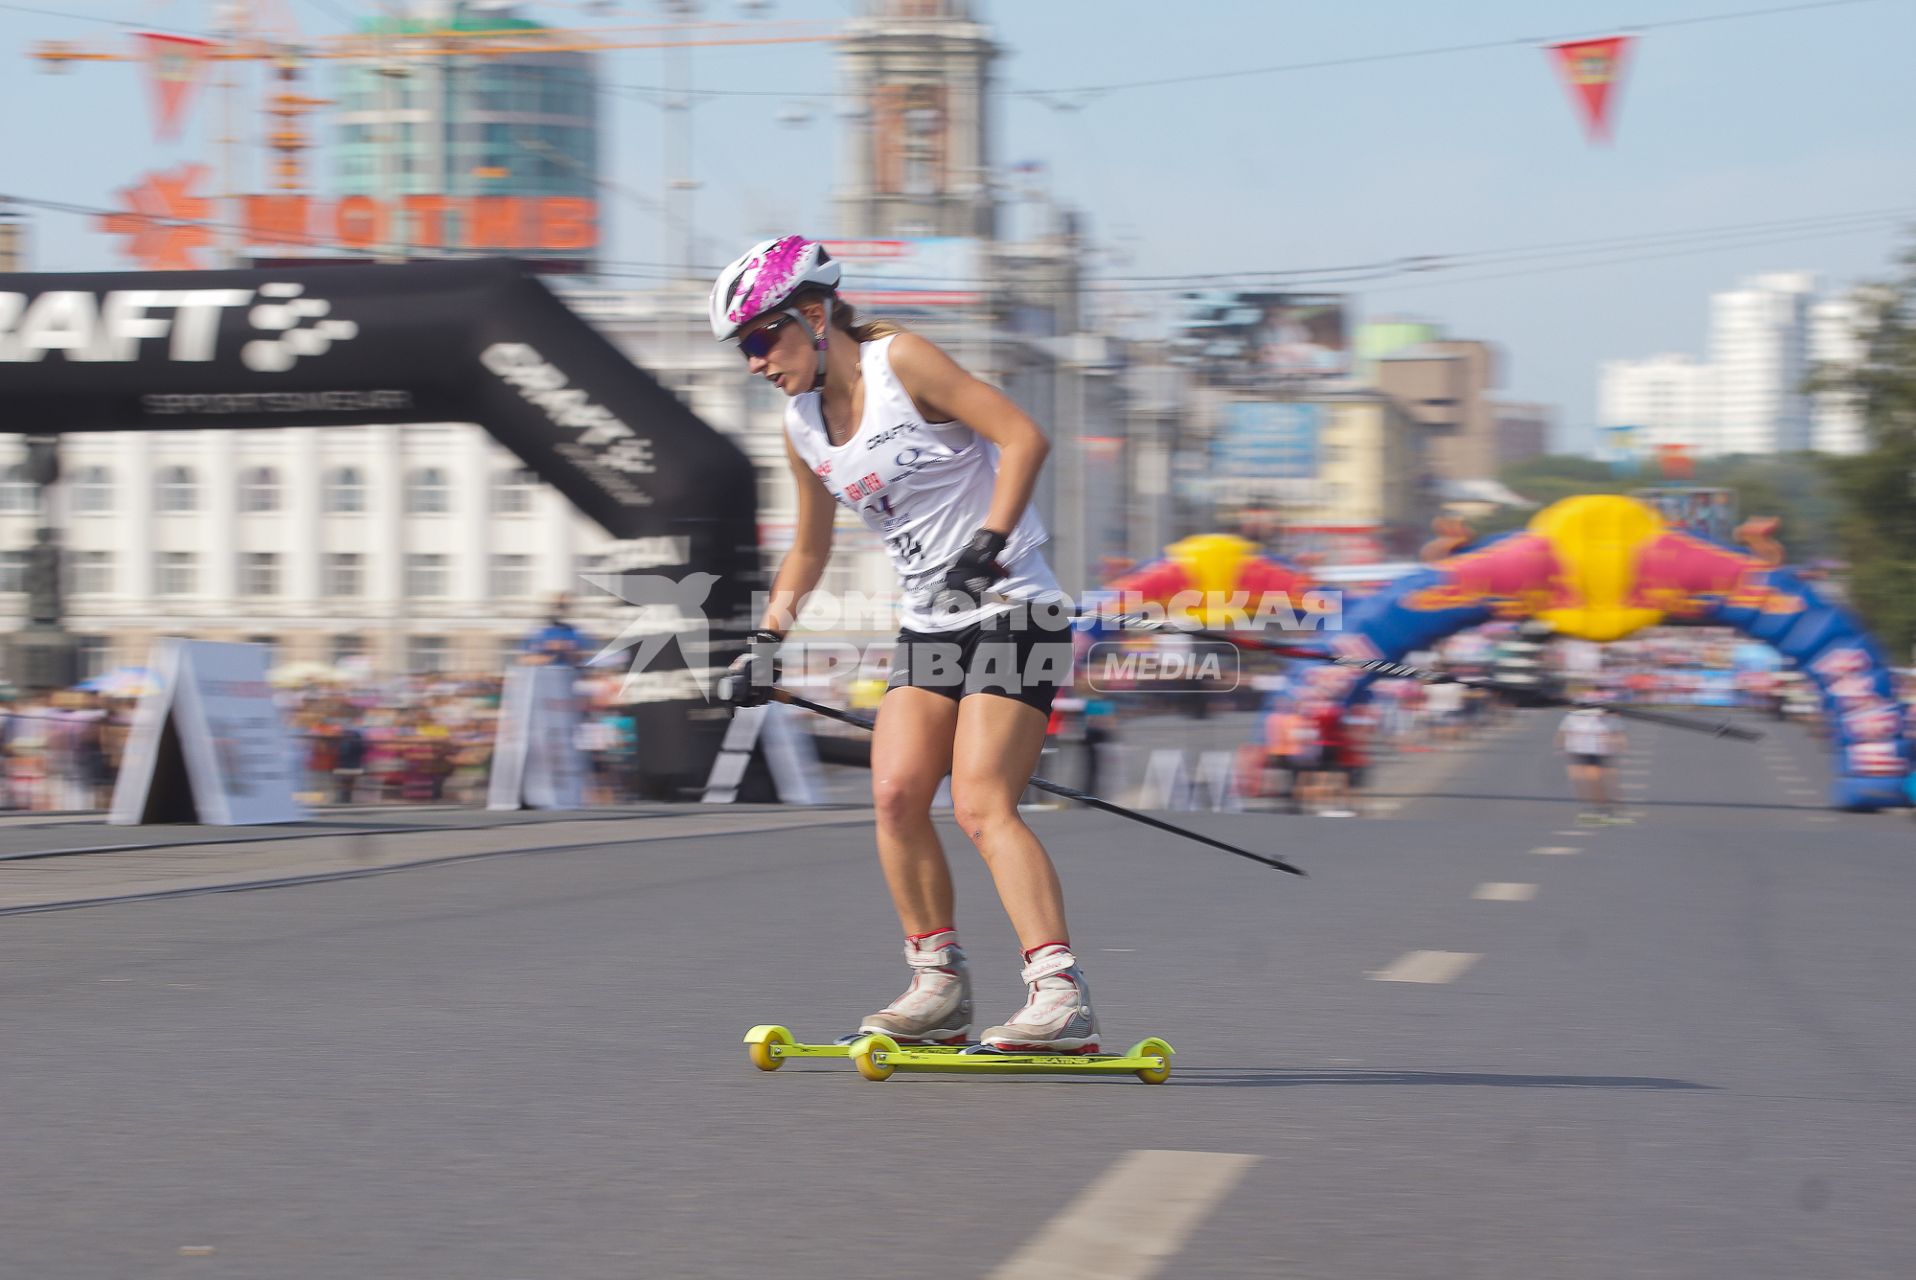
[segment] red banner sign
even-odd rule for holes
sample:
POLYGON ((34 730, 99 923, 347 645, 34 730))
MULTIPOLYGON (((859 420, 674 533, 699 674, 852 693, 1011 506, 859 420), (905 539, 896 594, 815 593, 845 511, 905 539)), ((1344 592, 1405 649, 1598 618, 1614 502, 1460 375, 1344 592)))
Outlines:
POLYGON ((199 254, 213 245, 215 225, 225 220, 237 229, 237 239, 246 246, 279 246, 358 253, 393 252, 403 256, 416 249, 509 253, 585 254, 597 248, 599 236, 597 203, 580 197, 406 195, 390 203, 355 194, 331 202, 299 194, 237 196, 224 219, 216 217, 216 201, 196 190, 209 174, 205 166, 187 165, 168 173, 149 173, 140 183, 119 192, 123 210, 97 219, 99 229, 129 237, 124 252, 148 270, 191 269, 207 266, 199 254))
POLYGON ((1620 79, 1625 51, 1634 37, 1619 36, 1598 39, 1566 42, 1548 46, 1583 116, 1588 138, 1593 141, 1609 141, 1609 116, 1615 87, 1620 79))
POLYGON ((155 101, 156 116, 155 133, 162 140, 177 138, 181 121, 192 90, 196 85, 209 54, 216 47, 213 41, 171 35, 141 33, 135 37, 141 44, 155 101))

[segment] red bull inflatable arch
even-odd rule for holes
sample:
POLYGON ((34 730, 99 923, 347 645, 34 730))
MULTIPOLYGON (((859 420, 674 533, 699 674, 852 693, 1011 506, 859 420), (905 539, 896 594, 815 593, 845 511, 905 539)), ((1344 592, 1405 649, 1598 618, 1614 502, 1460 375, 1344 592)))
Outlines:
POLYGON ((1115 593, 1122 601, 1158 604, 1207 628, 1220 629, 1242 624, 1244 614, 1254 614, 1267 601, 1304 616, 1308 626, 1310 615, 1325 615, 1335 608, 1334 599, 1315 592, 1307 570, 1259 555, 1255 543, 1233 535, 1216 533, 1189 536, 1167 547, 1165 556, 1129 571, 1107 583, 1103 593, 1115 593))
MULTIPOLYGON (((1763 554, 1755 555, 1668 525, 1654 509, 1632 498, 1584 494, 1538 512, 1526 528, 1456 550, 1354 604, 1331 643, 1341 654, 1394 661, 1461 631, 1495 620, 1539 618, 1564 635, 1611 642, 1658 623, 1730 626, 1774 648, 1817 683, 1832 732, 1833 806, 1863 811, 1909 804, 1904 784, 1910 771, 1903 710, 1884 654, 1855 617, 1781 562, 1781 549, 1767 536, 1773 525, 1757 525, 1750 540, 1763 554)), ((1352 687, 1349 697, 1361 697, 1368 679, 1352 687)))

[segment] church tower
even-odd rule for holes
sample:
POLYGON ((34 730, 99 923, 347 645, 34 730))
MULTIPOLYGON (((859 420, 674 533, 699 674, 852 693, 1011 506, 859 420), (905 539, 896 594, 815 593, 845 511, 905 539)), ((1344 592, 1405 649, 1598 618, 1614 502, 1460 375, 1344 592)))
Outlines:
POLYGON ((987 96, 992 63, 999 53, 986 26, 973 19, 974 0, 869 0, 865 15, 849 23, 839 56, 852 110, 845 144, 842 183, 836 198, 841 238, 890 238, 933 235, 991 238, 996 230, 987 96))

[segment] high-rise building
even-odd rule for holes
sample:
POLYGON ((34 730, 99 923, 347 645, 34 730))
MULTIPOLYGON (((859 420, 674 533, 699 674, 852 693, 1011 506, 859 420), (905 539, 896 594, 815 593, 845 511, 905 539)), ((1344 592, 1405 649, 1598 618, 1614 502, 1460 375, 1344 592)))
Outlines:
POLYGON ((1757 454, 1810 449, 1811 443, 1809 401, 1803 385, 1808 373, 1807 353, 1808 307, 1817 282, 1810 272, 1767 273, 1745 281, 1736 289, 1714 294, 1711 306, 1710 357, 1715 387, 1716 437, 1709 452, 1725 454, 1757 454))
POLYGON ((1712 370, 1685 353, 1666 353, 1644 359, 1604 361, 1599 384, 1599 427, 1604 429, 1633 428, 1632 446, 1644 454, 1659 449, 1680 448, 1699 456, 1718 452, 1712 370))
POLYGON ((1500 466, 1496 407, 1489 394, 1498 382, 1498 353, 1490 344, 1476 340, 1440 339, 1391 351, 1376 361, 1376 384, 1383 391, 1402 403, 1411 420, 1425 431, 1428 470, 1436 480, 1461 482, 1495 478, 1500 466))
MULTIPOLYGON (((528 213, 542 196, 596 200, 600 155, 595 73, 590 53, 558 49, 501 57, 398 57, 379 65, 352 65, 344 71, 338 91, 337 188, 343 196, 370 196, 393 208, 410 197, 446 197, 448 207, 432 214, 411 213, 389 239, 400 246, 466 245, 485 241, 461 224, 470 197, 517 197, 517 205, 495 201, 486 206, 494 217, 528 213), (419 225, 427 215, 443 222, 438 228, 419 225)), ((467 0, 415 0, 401 15, 369 19, 360 30, 402 44, 427 32, 506 30, 532 37, 549 30, 501 5, 467 0)), ((581 260, 578 249, 555 251, 569 261, 581 260)), ((536 260, 542 250, 514 250, 536 260)))
POLYGON ((1537 402, 1497 401, 1493 406, 1496 422, 1496 457, 1499 469, 1515 463, 1542 456, 1548 452, 1554 415, 1553 406, 1537 402))
POLYGON ((1815 299, 1816 275, 1797 271, 1757 275, 1711 297, 1708 363, 1680 354, 1604 362, 1599 391, 1599 423, 1611 433, 1634 427, 1633 449, 1683 445, 1698 455, 1759 454, 1805 450, 1839 453, 1860 451, 1866 443, 1855 401, 1838 393, 1812 393, 1807 384, 1820 365, 1849 365, 1862 358, 1864 341, 1858 330, 1862 309, 1854 298, 1815 299))
POLYGON ((837 199, 840 234, 849 237, 943 236, 991 237, 995 234, 996 202, 988 111, 991 66, 1000 51, 988 27, 975 19, 969 0, 868 0, 866 15, 850 21, 839 47, 844 80, 855 107, 843 149, 844 165, 837 199))
MULTIPOLYGON (((1823 300, 1812 305, 1809 315, 1808 353, 1812 371, 1835 372, 1861 364, 1867 349, 1867 339, 1862 330, 1864 309, 1854 296, 1823 300)), ((1811 445, 1816 451, 1837 454, 1851 454, 1865 451, 1867 444, 1861 412, 1853 396, 1840 391, 1820 390, 1811 394, 1811 445)))

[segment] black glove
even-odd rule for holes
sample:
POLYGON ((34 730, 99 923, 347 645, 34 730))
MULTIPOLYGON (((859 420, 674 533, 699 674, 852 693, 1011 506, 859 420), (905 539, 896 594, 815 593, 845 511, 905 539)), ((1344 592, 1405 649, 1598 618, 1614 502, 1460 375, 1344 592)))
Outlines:
POLYGON ((760 628, 748 634, 746 649, 729 666, 719 685, 720 696, 738 707, 753 707, 763 705, 770 700, 772 689, 780 677, 780 668, 775 656, 783 640, 777 632, 760 628))
POLYGON ((1007 546, 1007 536, 987 528, 979 528, 947 569, 937 603, 940 612, 959 612, 975 608, 982 604, 991 586, 1006 576, 1006 570, 998 559, 1007 546))

